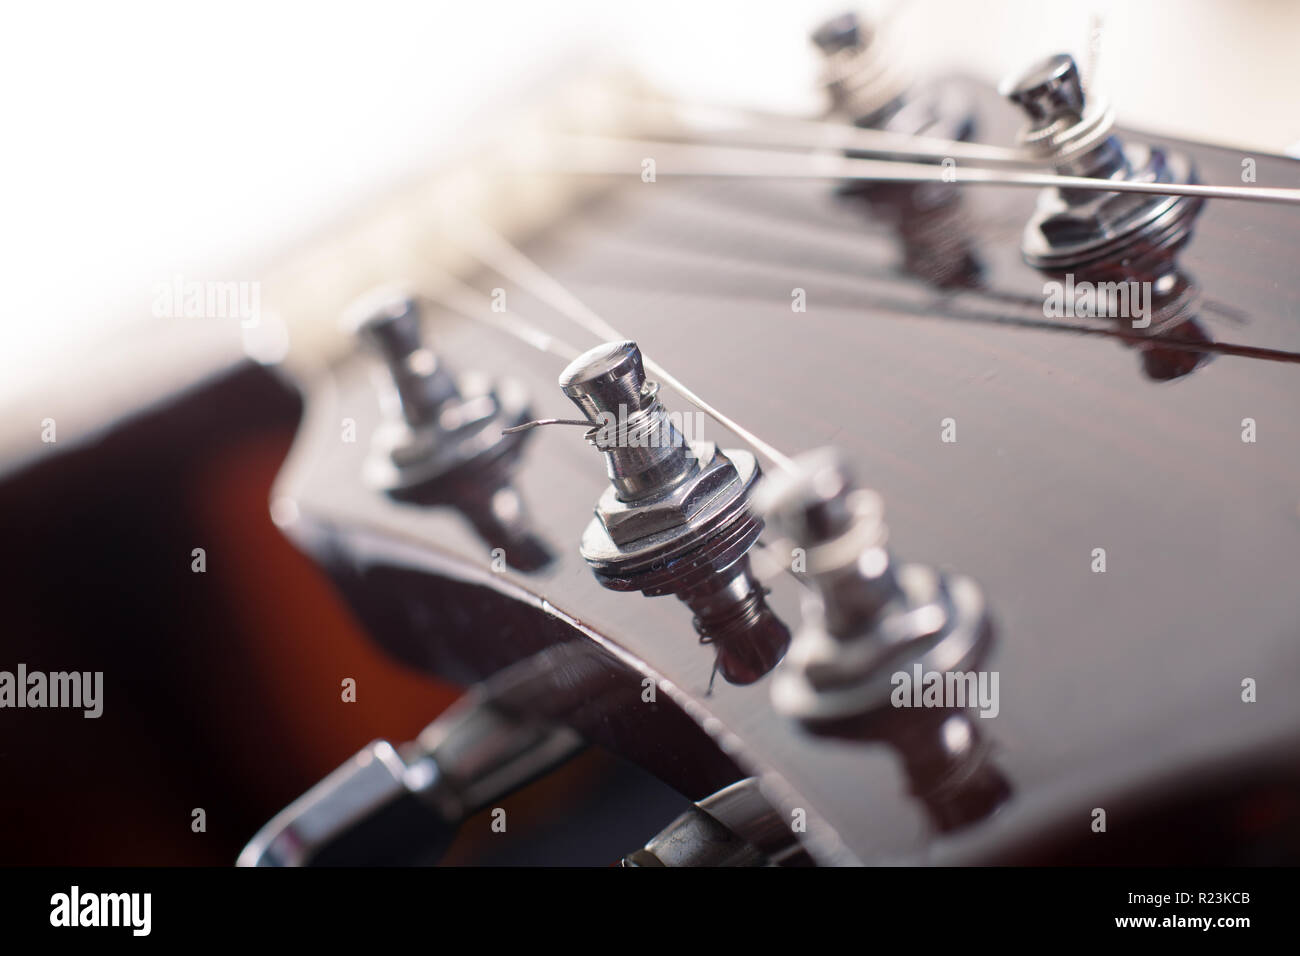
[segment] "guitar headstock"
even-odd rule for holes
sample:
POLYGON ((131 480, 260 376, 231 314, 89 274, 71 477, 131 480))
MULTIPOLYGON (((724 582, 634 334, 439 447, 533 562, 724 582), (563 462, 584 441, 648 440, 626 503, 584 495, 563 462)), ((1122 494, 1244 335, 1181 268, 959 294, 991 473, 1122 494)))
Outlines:
MULTIPOLYGON (((834 863, 1004 860, 1056 841, 1077 859, 1098 807, 1132 818, 1231 758, 1258 753, 1242 792, 1268 781, 1300 729, 1300 702, 1281 692, 1245 697, 1262 675, 1297 674, 1295 568, 1300 565, 1299 283, 1287 266, 1300 210, 1239 200, 1241 157, 1233 151, 1120 130, 1108 105, 1091 101, 1073 59, 1053 56, 1012 77, 1001 93, 969 79, 914 83, 886 57, 870 24, 840 17, 817 31, 830 112, 816 121, 756 117, 722 143, 680 122, 681 104, 627 91, 559 111, 464 172, 397 199, 384 214, 284 270, 283 311, 329 323, 369 285, 405 284, 355 307, 349 333, 305 364, 306 417, 271 504, 278 525, 327 568, 381 645, 411 665, 469 685, 517 723, 562 728, 638 762, 705 809, 684 828, 718 823, 768 860, 834 863), (605 142, 574 138, 576 123, 605 142)), ((1253 166, 1259 189, 1300 185, 1295 161, 1260 155, 1253 166)), ((544 734, 546 757, 507 777, 515 784, 569 751, 544 734)), ((1120 833, 1106 854, 1141 857, 1120 833)))

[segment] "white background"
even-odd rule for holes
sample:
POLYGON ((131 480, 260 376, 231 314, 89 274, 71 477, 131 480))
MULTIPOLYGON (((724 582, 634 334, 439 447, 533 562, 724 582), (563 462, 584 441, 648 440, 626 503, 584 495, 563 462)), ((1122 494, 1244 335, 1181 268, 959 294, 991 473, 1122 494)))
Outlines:
MULTIPOLYGON (((218 3, 34 4, 0 14, 0 105, 3 123, 0 254, 6 291, 0 338, 0 389, 9 394, 39 378, 52 362, 92 348, 111 322, 128 321, 148 304, 146 289, 185 268, 224 277, 231 264, 257 261, 398 177, 428 164, 466 121, 577 49, 634 64, 675 92, 772 108, 815 110, 809 27, 844 4, 750 0, 514 2, 467 0, 454 3, 218 3)), ((1127 3, 917 0, 899 14, 911 27, 905 55, 921 70, 968 70, 993 80, 1048 52, 1085 50, 1091 13, 1105 14, 1102 79, 1124 122, 1184 136, 1279 152, 1300 139, 1296 57, 1300 47, 1300 4, 1259 0, 1133 0, 1127 3)))

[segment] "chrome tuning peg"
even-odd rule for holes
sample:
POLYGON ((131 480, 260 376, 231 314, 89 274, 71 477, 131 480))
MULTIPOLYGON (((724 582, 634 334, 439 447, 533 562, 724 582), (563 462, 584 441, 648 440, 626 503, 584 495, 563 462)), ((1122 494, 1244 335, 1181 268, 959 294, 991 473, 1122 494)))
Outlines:
MULTIPOLYGON (((1073 279, 1106 284, 1105 297, 1092 309, 1112 319, 1127 319, 1140 336, 1126 341, 1141 351, 1145 374, 1162 381, 1187 375, 1211 355, 1189 347, 1209 340, 1197 320, 1201 299, 1199 284, 1179 267, 1176 254, 1189 241, 1204 200, 1198 197, 1119 192, 1100 192, 1054 187, 1045 190, 1022 236, 1024 261, 1048 274, 1074 274, 1073 279), (1141 297, 1140 307, 1132 305, 1135 294, 1141 297)), ((1152 183, 1195 184, 1198 176, 1190 159, 1181 153, 1138 142, 1125 143, 1112 133, 1114 115, 1108 104, 1086 93, 1077 65, 1068 54, 1055 54, 1003 82, 999 90, 1022 109, 1029 121, 1019 136, 1020 145, 1047 162, 1061 175, 1152 183)))
MULTIPOLYGON (((850 11, 827 20, 811 36, 822 57, 821 83, 833 115, 864 128, 902 135, 963 141, 975 132, 975 107, 965 87, 948 81, 916 85, 901 66, 892 43, 879 26, 850 11)), ((874 215, 892 222, 902 246, 904 270, 941 288, 974 287, 982 283, 984 271, 961 201, 960 190, 951 183, 896 184, 855 181, 841 184, 840 194, 869 200, 874 215)), ((848 149, 849 157, 862 155, 848 149)))
POLYGON ((874 22, 856 12, 848 11, 824 21, 810 36, 822 59, 819 83, 825 92, 832 113, 861 127, 956 140, 968 139, 974 128, 974 108, 969 96, 950 85, 917 86, 882 24, 874 22))
POLYGON ((457 508, 491 547, 504 549, 507 564, 529 572, 548 563, 552 555, 529 531, 529 521, 521 498, 511 485, 510 474, 528 432, 508 431, 530 419, 529 403, 523 386, 509 379, 494 380, 474 372, 454 373, 424 341, 419 303, 402 291, 384 288, 358 300, 344 315, 344 326, 381 358, 387 369, 388 392, 395 395, 395 407, 376 430, 364 470, 366 482, 397 500, 427 505, 445 505, 457 508))
POLYGON ((890 674, 902 664, 942 671, 973 666, 987 648, 991 632, 982 593, 972 580, 918 565, 899 565, 888 548, 882 501, 876 493, 856 486, 842 457, 830 448, 799 456, 795 471, 768 477, 756 502, 779 534, 805 552, 806 577, 821 600, 805 605, 803 621, 786 661, 772 682, 774 703, 783 712, 809 723, 853 718, 889 706, 890 674))
MULTIPOLYGON (((1018 137, 1021 145, 1050 164, 1062 175, 1163 183, 1197 183, 1197 176, 1191 161, 1183 154, 1140 143, 1123 143, 1112 132, 1114 114, 1107 104, 1086 95, 1076 63, 1068 54, 1056 54, 1005 80, 999 90, 1025 112, 1029 122, 1018 137)), ((1132 193, 1112 193, 1052 188, 1047 190, 1024 234, 1022 248, 1027 263, 1047 271, 1120 265, 1136 258, 1157 262, 1168 259, 1190 236, 1195 218, 1204 203, 1201 198, 1132 193)))
POLYGON ((658 384, 646 379, 640 351, 635 342, 623 341, 599 345, 575 359, 560 375, 559 386, 591 424, 586 439, 604 455, 610 484, 595 506, 595 516, 583 533, 580 552, 604 587, 622 591, 640 591, 649 596, 675 594, 691 608, 702 640, 716 645, 720 672, 733 683, 750 683, 775 666, 789 641, 789 632, 766 606, 763 589, 750 571, 748 555, 764 524, 749 510, 749 498, 761 471, 754 454, 741 450, 721 450, 711 442, 687 440, 660 401, 658 384))
POLYGON ((880 496, 856 484, 843 458, 830 448, 797 457, 793 471, 767 477, 756 496, 756 507, 789 544, 803 549, 804 576, 813 590, 786 659, 773 676, 771 690, 774 707, 818 734, 889 744, 900 755, 912 789, 939 829, 953 829, 989 814, 1006 799, 1011 789, 989 759, 989 747, 970 718, 970 702, 941 701, 924 710, 900 709, 897 698, 899 675, 972 674, 984 661, 992 645, 992 626, 980 588, 969 578, 919 565, 900 565, 890 550, 880 496))

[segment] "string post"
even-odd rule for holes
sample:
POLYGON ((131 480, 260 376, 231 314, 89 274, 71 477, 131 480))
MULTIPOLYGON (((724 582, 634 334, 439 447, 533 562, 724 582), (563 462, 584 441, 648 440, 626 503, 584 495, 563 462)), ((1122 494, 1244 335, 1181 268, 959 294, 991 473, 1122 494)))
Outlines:
MULTIPOLYGON (((1026 227, 1021 249, 1027 263, 1046 272, 1085 271, 1089 279, 1101 277, 1154 282, 1173 271, 1173 255, 1189 240, 1203 201, 1201 197, 1081 189, 1065 183, 1049 188, 1026 227), (1130 266, 1126 275, 1108 275, 1120 263, 1130 266)), ((1138 142, 1124 143, 1111 132, 1115 115, 1104 102, 1089 102, 1074 58, 1063 53, 1050 56, 1002 82, 1000 92, 1023 110, 1029 122, 1020 135, 1020 144, 1051 165, 1057 174, 1117 184, 1196 185, 1199 181, 1192 161, 1182 153, 1138 142)))
POLYGON ((721 674, 736 683, 755 681, 777 663, 789 640, 789 632, 765 605, 765 590, 749 568, 748 553, 762 531, 762 523, 749 508, 749 497, 761 473, 756 457, 746 450, 722 450, 709 441, 688 441, 673 423, 660 400, 658 385, 646 379, 645 363, 636 342, 619 339, 596 346, 573 361, 560 375, 559 386, 592 425, 587 437, 605 457, 609 482, 582 537, 580 552, 602 585, 613 590, 638 591, 650 596, 675 594, 692 609, 700 639, 716 648, 721 674))
POLYGON ((562 391, 581 410, 593 427, 588 433, 589 440, 605 455, 608 474, 620 502, 636 502, 660 496, 665 489, 674 488, 700 475, 700 463, 694 450, 670 419, 658 395, 658 384, 647 380, 641 353, 635 342, 624 340, 598 345, 572 361, 558 380, 562 391))

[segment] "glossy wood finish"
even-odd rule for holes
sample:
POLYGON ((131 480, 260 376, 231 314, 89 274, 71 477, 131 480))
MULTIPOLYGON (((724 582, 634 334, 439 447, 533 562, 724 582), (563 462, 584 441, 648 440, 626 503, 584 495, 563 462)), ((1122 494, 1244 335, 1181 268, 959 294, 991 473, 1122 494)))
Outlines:
MULTIPOLYGON (((969 189, 959 217, 929 234, 980 260, 984 275, 974 288, 942 289, 904 271, 899 230, 882 214, 821 184, 628 180, 526 246, 541 265, 700 393, 787 454, 830 443, 843 448, 865 481, 884 495, 893 546, 901 558, 958 569, 982 584, 997 626, 990 668, 1000 672, 1001 714, 978 722, 1013 793, 1001 812, 960 832, 938 836, 907 789, 897 756, 883 745, 816 739, 771 710, 766 679, 741 687, 713 677, 714 650, 701 644, 680 601, 603 591, 577 554, 579 536, 606 481, 601 460, 576 429, 544 428, 529 439, 512 476, 554 561, 536 573, 491 572, 489 548, 453 508, 393 504, 360 484, 366 437, 379 416, 367 363, 352 359, 308 387, 309 414, 277 492, 297 505, 285 527, 364 596, 364 574, 383 566, 418 572, 401 591, 383 588, 386 605, 407 607, 402 653, 454 677, 481 676, 551 641, 590 640, 635 671, 644 671, 747 772, 757 773, 774 805, 809 811, 808 849, 822 862, 980 862, 1046 831, 1088 833, 1091 807, 1131 808, 1157 783, 1188 789, 1231 757, 1258 749, 1283 760, 1300 735, 1300 370, 1300 282, 1295 269, 1300 213, 1288 208, 1210 201, 1180 262, 1204 289, 1199 336, 1184 328, 1152 356, 1150 342, 1105 320, 1045 319, 1042 276, 1021 263, 1018 236, 1036 197, 1029 190, 969 189), (504 630, 501 615, 433 582, 459 579, 534 610, 504 630), (359 442, 339 441, 342 418, 357 419, 359 442), (1241 680, 1259 681, 1258 703, 1241 702, 1241 680), (1093 548, 1106 549, 1107 573, 1091 572, 1093 548), (1258 442, 1242 443, 1242 419, 1256 420, 1258 442), (956 419, 957 442, 939 440, 944 418, 956 419), (791 311, 793 289, 806 290, 807 313, 791 311)), ((431 335, 449 363, 522 380, 540 417, 572 415, 555 382, 563 363, 485 325, 432 314, 431 335)), ((612 722, 632 729, 617 744, 692 796, 727 776, 695 742, 688 766, 670 759, 681 729, 657 724, 634 694, 612 722)), ((476 285, 508 288, 510 310, 584 347, 595 342, 498 276, 482 275, 476 285)), ((1238 182, 1242 156, 1229 150, 1191 147, 1205 182, 1238 182)), ((991 94, 982 98, 984 140, 1005 143, 1016 121, 991 94)), ((1291 160, 1256 156, 1260 185, 1300 185, 1300 168, 1291 160)), ((798 623, 799 587, 785 577, 774 582, 771 605, 793 629, 798 623)), ((1121 811, 1102 840, 1133 840, 1121 811)), ((742 443, 711 421, 704 436, 730 448, 742 443)), ((670 408, 687 411, 684 401, 665 389, 670 408)))

